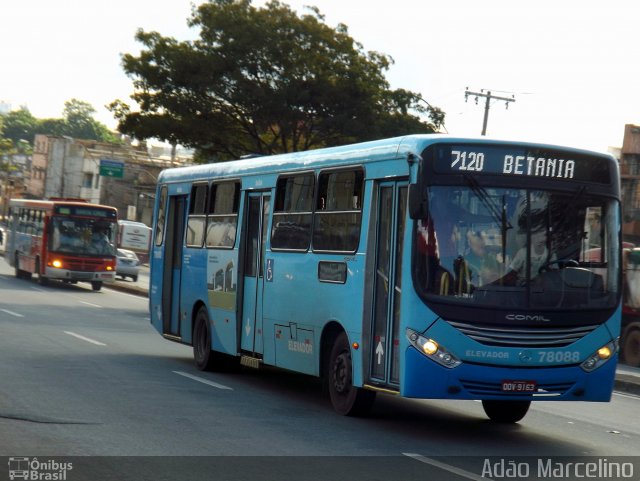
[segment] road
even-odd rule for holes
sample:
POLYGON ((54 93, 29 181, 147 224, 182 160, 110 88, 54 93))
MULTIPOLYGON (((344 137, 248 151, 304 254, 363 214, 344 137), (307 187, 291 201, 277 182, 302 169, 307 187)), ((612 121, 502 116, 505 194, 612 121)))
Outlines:
POLYGON ((87 284, 41 286, 33 281, 16 279, 7 264, 0 257, 0 457, 68 458, 75 464, 66 479, 350 479, 481 479, 486 458, 493 461, 549 457, 633 460, 636 478, 640 480, 640 462, 635 457, 640 451, 640 397, 616 392, 611 403, 565 403, 551 402, 534 404, 526 418, 518 425, 496 425, 487 421, 479 402, 415 401, 380 395, 370 418, 348 418, 335 415, 317 380, 276 369, 249 370, 233 373, 202 373, 193 368, 191 348, 163 340, 149 324, 146 298, 108 289, 93 293, 87 284))

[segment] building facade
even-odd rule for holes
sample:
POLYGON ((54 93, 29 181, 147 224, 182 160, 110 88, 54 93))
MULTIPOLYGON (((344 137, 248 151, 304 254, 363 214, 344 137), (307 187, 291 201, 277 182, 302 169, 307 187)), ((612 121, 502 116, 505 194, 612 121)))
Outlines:
POLYGON ((622 147, 620 151, 620 165, 622 198, 623 232, 623 239, 640 246, 640 126, 628 124, 625 127, 622 147))
POLYGON ((26 178, 23 196, 33 198, 44 198, 57 197, 85 199, 89 202, 110 205, 117 208, 120 218, 151 224, 153 203, 158 175, 163 169, 188 163, 188 158, 173 159, 166 157, 151 157, 144 142, 137 146, 76 139, 64 136, 35 135, 30 173, 26 178), (102 168, 105 164, 122 166, 120 170, 115 171, 102 168))

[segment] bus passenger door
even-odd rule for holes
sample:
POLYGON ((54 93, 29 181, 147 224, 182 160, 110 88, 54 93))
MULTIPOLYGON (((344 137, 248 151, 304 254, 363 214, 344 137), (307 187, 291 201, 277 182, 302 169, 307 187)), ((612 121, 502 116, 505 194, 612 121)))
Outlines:
POLYGON ((372 338, 370 365, 370 378, 375 383, 394 386, 398 386, 400 375, 399 369, 400 355, 399 349, 400 337, 400 311, 403 247, 407 201, 407 182, 384 182, 379 185, 377 210, 375 273, 373 285, 372 338))
POLYGON ((244 261, 241 342, 241 349, 254 355, 263 353, 263 328, 262 324, 263 302, 263 295, 265 268, 264 264, 267 233, 267 227, 270 208, 270 193, 250 193, 248 197, 247 212, 245 219, 246 224, 244 244, 244 261))
POLYGON ((170 196, 168 205, 166 234, 165 238, 162 295, 162 304, 163 334, 180 337, 180 298, 183 242, 185 225, 186 196, 170 196))

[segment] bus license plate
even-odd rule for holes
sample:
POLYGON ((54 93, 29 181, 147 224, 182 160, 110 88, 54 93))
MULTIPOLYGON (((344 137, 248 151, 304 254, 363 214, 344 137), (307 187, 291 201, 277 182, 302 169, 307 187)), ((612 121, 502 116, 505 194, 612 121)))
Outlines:
POLYGON ((506 380, 502 382, 502 392, 535 392, 537 389, 537 383, 534 381, 512 380, 506 380))

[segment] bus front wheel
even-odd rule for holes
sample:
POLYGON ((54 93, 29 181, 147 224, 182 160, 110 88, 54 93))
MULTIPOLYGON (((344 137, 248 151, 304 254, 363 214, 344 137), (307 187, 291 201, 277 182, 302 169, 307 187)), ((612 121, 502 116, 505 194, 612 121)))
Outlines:
POLYGON ((36 258, 36 268, 37 280, 40 285, 44 286, 48 285, 48 278, 41 273, 40 264, 40 258, 36 258))
POLYGON ((530 401, 505 401, 483 400, 482 403, 486 415, 494 422, 507 423, 515 423, 523 419, 526 414, 527 413, 531 403, 530 401))
POLYGON ((100 291, 102 287, 102 282, 100 281, 93 281, 92 283, 91 281, 92 290, 95 291, 100 291))
POLYGON ((375 399, 375 392, 366 390, 361 388, 354 387, 352 381, 352 360, 350 347, 346 333, 342 332, 338 336, 335 341, 330 355, 328 373, 327 371, 329 393, 332 404, 334 408, 340 415, 353 416, 363 415, 369 412, 375 399))

